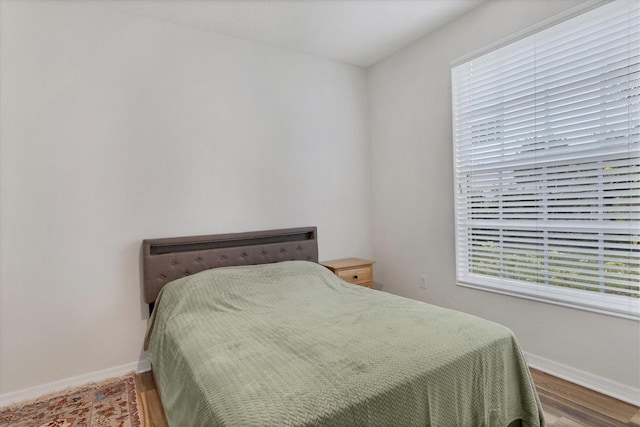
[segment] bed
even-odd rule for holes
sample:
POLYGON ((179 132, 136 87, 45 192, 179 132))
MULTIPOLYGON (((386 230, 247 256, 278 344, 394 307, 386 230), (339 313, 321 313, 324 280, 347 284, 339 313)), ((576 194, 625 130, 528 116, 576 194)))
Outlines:
POLYGON ((413 426, 475 426, 544 425, 543 413, 528 369, 514 334, 502 326, 466 314, 346 283, 318 264, 317 229, 311 227, 246 233, 149 240, 143 241, 144 293, 146 303, 155 303, 145 343, 167 419, 170 426, 413 426))

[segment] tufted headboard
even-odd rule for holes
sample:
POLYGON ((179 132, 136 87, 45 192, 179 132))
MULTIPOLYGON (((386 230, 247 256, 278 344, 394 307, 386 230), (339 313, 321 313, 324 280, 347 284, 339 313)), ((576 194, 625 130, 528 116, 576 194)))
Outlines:
POLYGON ((153 239, 143 240, 143 279, 144 301, 149 304, 153 304, 163 286, 173 280, 208 269, 229 266, 262 264, 293 260, 306 260, 318 263, 317 227, 305 227, 285 229, 226 234, 153 239))

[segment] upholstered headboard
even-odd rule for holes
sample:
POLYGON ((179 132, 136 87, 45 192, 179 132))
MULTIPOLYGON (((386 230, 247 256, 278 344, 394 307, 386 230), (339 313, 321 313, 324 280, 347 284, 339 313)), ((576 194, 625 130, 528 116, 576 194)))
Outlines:
POLYGON ((285 229, 225 234, 155 239, 147 239, 143 241, 143 277, 144 301, 149 304, 153 304, 163 286, 173 280, 209 269, 228 266, 263 264, 292 260, 306 260, 318 263, 317 227, 305 227, 285 229))

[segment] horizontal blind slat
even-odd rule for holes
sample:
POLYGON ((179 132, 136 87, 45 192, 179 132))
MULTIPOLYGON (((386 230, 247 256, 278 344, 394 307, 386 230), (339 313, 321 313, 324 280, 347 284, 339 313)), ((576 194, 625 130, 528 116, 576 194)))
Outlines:
POLYGON ((456 268, 458 281, 472 285, 503 290, 640 317, 640 3, 614 1, 488 54, 452 68, 452 106, 455 174, 456 268))

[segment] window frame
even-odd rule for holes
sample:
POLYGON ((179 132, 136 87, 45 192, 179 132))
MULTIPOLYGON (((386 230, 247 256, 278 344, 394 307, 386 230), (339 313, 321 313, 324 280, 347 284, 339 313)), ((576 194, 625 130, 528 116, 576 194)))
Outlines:
MULTIPOLYGON (((453 79, 452 81, 452 136, 454 153, 453 157, 455 217, 456 283, 460 286, 553 304, 640 321, 640 297, 636 300, 630 297, 575 289, 561 286, 544 287, 537 283, 528 284, 504 278, 493 278, 483 275, 482 284, 460 278, 459 271, 458 257, 460 252, 459 243, 460 233, 458 225, 458 205, 459 189, 458 168, 456 152, 458 148, 456 138, 456 102, 453 91, 453 79), (622 305, 629 306, 628 312, 622 312, 617 308, 622 305), (598 300, 597 304, 592 301, 598 300)), ((529 28, 455 60, 451 61, 451 70, 460 65, 526 38, 533 36, 539 32, 608 3, 610 1, 589 1, 529 28)), ((504 232, 501 226, 500 235, 504 232)), ((503 228, 511 229, 508 225, 503 228)))

